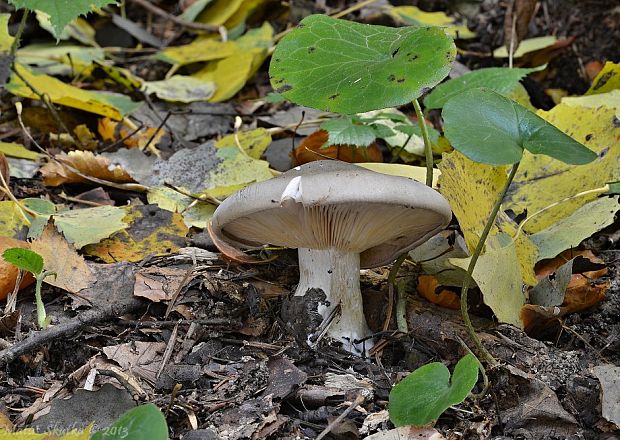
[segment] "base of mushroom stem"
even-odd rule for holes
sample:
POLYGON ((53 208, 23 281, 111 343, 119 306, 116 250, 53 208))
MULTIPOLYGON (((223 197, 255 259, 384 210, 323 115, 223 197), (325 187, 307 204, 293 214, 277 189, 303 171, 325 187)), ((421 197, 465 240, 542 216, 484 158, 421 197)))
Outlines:
POLYGON ((372 333, 367 324, 363 310, 363 304, 359 281, 360 273, 360 266, 359 253, 330 249, 321 250, 300 248, 298 252, 299 256, 300 281, 295 293, 295 297, 304 297, 308 291, 321 290, 324 294, 324 299, 316 303, 316 311, 322 318, 322 322, 318 329, 308 338, 308 345, 315 347, 324 336, 341 343, 344 349, 354 354, 362 356, 367 354, 373 345, 372 333))

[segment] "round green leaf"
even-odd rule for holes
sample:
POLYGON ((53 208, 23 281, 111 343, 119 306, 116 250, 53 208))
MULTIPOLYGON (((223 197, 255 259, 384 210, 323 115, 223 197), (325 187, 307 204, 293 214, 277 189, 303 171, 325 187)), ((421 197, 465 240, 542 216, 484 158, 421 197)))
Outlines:
POLYGON ((569 164, 585 164, 595 159, 597 155, 583 145, 524 107, 492 90, 481 88, 476 88, 459 94, 448 101, 442 111, 446 136, 454 148, 476 162, 497 165, 513 164, 521 160, 524 148, 534 154, 544 154, 569 164))
POLYGON ((144 404, 136 407, 126 412, 109 427, 95 433, 90 440, 114 440, 118 439, 147 440, 164 440, 168 439, 168 430, 166 421, 160 410, 153 404, 144 404))
POLYGON ((456 53, 454 42, 441 27, 409 27, 395 28, 363 24, 331 18, 323 15, 311 15, 303 20, 298 27, 288 35, 277 45, 270 64, 271 83, 276 91, 295 103, 322 110, 350 114, 402 105, 420 96, 423 92, 439 83, 449 72, 456 53))
POLYGON ((44 265, 43 257, 37 253, 31 250, 22 248, 8 248, 3 252, 2 256, 4 260, 23 270, 28 271, 36 275, 42 272, 44 265))
POLYGON ((475 88, 484 87, 495 91, 507 97, 515 88, 522 78, 531 73, 544 69, 546 66, 531 68, 509 68, 499 67, 483 68, 449 80, 437 86, 424 100, 425 109, 432 109, 441 108, 452 98, 462 92, 475 88))
POLYGON ((478 374, 478 361, 473 355, 468 354, 457 363, 451 381, 449 371, 442 363, 436 362, 428 364, 419 368, 405 378, 392 389, 389 396, 389 417, 396 427, 407 425, 423 426, 435 420, 449 407, 465 400, 477 382, 478 374))

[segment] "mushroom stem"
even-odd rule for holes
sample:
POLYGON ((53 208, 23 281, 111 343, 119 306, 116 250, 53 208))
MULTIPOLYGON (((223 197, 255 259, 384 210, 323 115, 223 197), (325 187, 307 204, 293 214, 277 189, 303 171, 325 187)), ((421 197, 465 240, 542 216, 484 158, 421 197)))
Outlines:
MULTIPOLYGON (((372 333, 367 324, 363 311, 363 304, 359 281, 360 271, 360 253, 340 250, 332 248, 320 250, 316 249, 298 248, 299 257, 300 281, 294 296, 304 296, 309 289, 321 289, 325 295, 325 302, 318 304, 317 311, 325 320, 334 315, 333 320, 328 324, 327 335, 341 343, 346 350, 359 355, 367 352, 372 346, 372 340, 366 340, 372 333), (333 313, 340 304, 339 313, 333 313)), ((308 344, 313 345, 310 339, 308 344)))

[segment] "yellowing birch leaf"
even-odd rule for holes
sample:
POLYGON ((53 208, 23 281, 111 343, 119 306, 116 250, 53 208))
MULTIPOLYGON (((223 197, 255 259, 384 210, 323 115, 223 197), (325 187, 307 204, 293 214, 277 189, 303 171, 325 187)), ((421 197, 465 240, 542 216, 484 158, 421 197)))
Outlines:
MULTIPOLYGON (((265 128, 260 128, 252 130, 239 132, 237 136, 240 145, 252 159, 260 159, 262 155, 272 141, 270 133, 265 128)), ((225 136, 213 144, 217 148, 238 147, 235 138, 235 134, 225 136)))
POLYGON ((150 189, 147 193, 147 199, 150 204, 155 204, 167 211, 180 213, 183 217, 185 224, 189 227, 206 228, 214 212, 216 207, 209 203, 195 200, 194 198, 186 196, 170 188, 164 187, 150 189))
POLYGON ((45 278, 44 282, 51 285, 58 287, 71 293, 76 293, 85 288, 89 287, 95 280, 94 276, 83 258, 77 254, 75 249, 56 228, 51 221, 45 227, 41 236, 31 243, 31 249, 43 257, 45 271, 56 272, 56 277, 51 276, 45 278))
MULTIPOLYGON (((439 181, 440 192, 447 198, 463 232, 466 243, 470 251, 474 250, 495 202, 507 179, 506 168, 482 164, 472 161, 456 150, 450 154, 444 155, 439 167, 441 174, 439 181)), ((526 284, 535 285, 537 281, 534 274, 534 266, 537 259, 537 248, 525 234, 520 234, 516 241, 515 246, 521 273, 526 284)), ((516 234, 517 226, 504 214, 500 211, 495 225, 491 228, 491 234, 496 235, 501 231, 512 237, 516 234)))
POLYGON ((462 25, 455 24, 455 19, 447 15, 443 12, 425 12, 414 6, 397 6, 387 8, 387 12, 396 19, 407 25, 420 26, 436 26, 445 27, 448 34, 453 37, 464 39, 473 38, 477 35, 468 29, 466 23, 462 25))
POLYGON ((222 25, 235 14, 236 11, 241 7, 245 0, 215 0, 197 17, 196 21, 207 24, 216 25, 222 25))
POLYGON ((109 264, 118 261, 125 261, 134 262, 139 261, 150 255, 164 255, 174 252, 185 245, 185 237, 189 229, 184 223, 181 214, 173 213, 160 209, 154 205, 135 206, 125 207, 127 214, 122 221, 130 225, 128 229, 123 230, 97 244, 89 245, 83 248, 83 252, 89 255, 98 257, 109 264))
POLYGON ((34 151, 28 150, 22 145, 17 143, 5 142, 0 142, 0 153, 1 153, 9 157, 32 160, 36 160, 42 157, 43 155, 34 151))
POLYGON ((83 175, 97 178, 103 180, 116 183, 130 183, 134 182, 133 178, 122 168, 117 165, 113 165, 108 158, 100 156, 88 151, 72 151, 67 154, 63 152, 55 156, 55 161, 48 162, 41 169, 44 184, 47 186, 58 186, 65 183, 80 183, 89 181, 72 170, 74 169, 83 175))
MULTIPOLYGON (((15 68, 28 82, 40 92, 48 95, 52 102, 70 107, 105 116, 118 120, 138 108, 142 104, 133 102, 129 97, 110 93, 85 90, 67 84, 53 77, 43 74, 36 74, 20 64, 16 64, 15 68)), ((13 74, 10 81, 6 86, 7 90, 15 95, 32 99, 40 99, 20 78, 13 74)))
MULTIPOLYGON (((538 37, 522 40, 519 45, 518 49, 514 52, 513 57, 518 58, 528 53, 537 51, 548 47, 556 43, 559 40, 554 36, 545 36, 541 37, 538 37)), ((508 52, 505 46, 502 46, 493 51, 493 56, 497 58, 509 58, 508 52)))
POLYGON ((0 236, 10 237, 14 237, 18 236, 20 231, 29 225, 24 217, 20 212, 20 209, 15 202, 8 200, 0 201, 0 236))
POLYGON ((8 32, 8 22, 11 14, 0 14, 0 52, 9 52, 13 43, 14 39, 8 32))
POLYGON ((201 101, 206 101, 214 95, 216 86, 214 82, 190 76, 175 75, 170 78, 159 81, 145 81, 143 84, 143 90, 147 93, 154 93, 158 98, 168 101, 174 101, 186 103, 201 101))
MULTIPOLYGON (((584 191, 601 187, 608 182, 620 180, 620 131, 614 109, 606 107, 589 108, 562 103, 549 111, 538 111, 539 115, 598 154, 598 158, 588 164, 576 166, 567 164, 543 155, 534 155, 525 151, 518 171, 504 204, 504 209, 511 209, 517 214, 526 211, 529 216, 554 203, 584 191)), ((598 194, 591 194, 563 202, 535 216, 524 225, 524 232, 537 233, 569 216, 580 207, 596 198, 598 194)))
POLYGON ((620 89, 620 64, 616 64, 612 62, 608 61, 594 79, 590 88, 586 93, 586 95, 590 95, 611 92, 609 91, 620 89))
MULTIPOLYGON (((484 303, 490 307, 500 322, 508 323, 520 328, 524 328, 520 316, 521 307, 525 304, 525 298, 522 289, 522 281, 515 243, 507 234, 500 233, 496 235, 490 235, 487 240, 486 251, 477 262, 472 277, 482 292, 484 303)), ((451 258, 449 263, 466 270, 469 264, 470 258, 456 259, 451 258)))
POLYGON ((216 85, 216 93, 211 97, 210 102, 220 102, 229 99, 235 95, 256 72, 267 57, 268 49, 272 45, 273 29, 269 23, 264 23, 260 28, 251 30, 235 41, 238 49, 230 56, 221 60, 210 63, 192 76, 205 81, 213 81, 216 85))
POLYGON ((616 116, 620 118, 620 89, 615 89, 608 92, 574 97, 565 97, 560 101, 564 104, 571 106, 578 106, 590 108, 597 108, 603 106, 615 109, 616 113, 616 116))
POLYGON ((223 42, 205 37, 199 37, 193 42, 186 45, 169 47, 156 54, 155 58, 168 63, 181 65, 204 61, 209 61, 228 57, 233 55, 237 49, 236 43, 231 41, 223 42))
POLYGON ((227 29, 234 29, 238 26, 244 24, 249 17, 257 10, 270 0, 244 0, 238 9, 228 18, 224 24, 227 29))

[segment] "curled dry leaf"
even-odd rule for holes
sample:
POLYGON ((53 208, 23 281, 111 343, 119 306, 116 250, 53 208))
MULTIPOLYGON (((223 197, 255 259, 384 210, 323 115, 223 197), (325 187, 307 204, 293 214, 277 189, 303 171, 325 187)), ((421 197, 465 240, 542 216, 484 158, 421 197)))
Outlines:
POLYGON ((429 301, 437 305, 454 310, 458 310, 460 307, 460 298, 458 294, 439 284, 438 279, 432 275, 420 275, 418 278, 418 283, 417 290, 420 295, 429 301))
POLYGON ((294 160, 297 165, 301 165, 313 161, 329 159, 335 159, 351 163, 372 162, 383 162, 383 155, 378 145, 373 143, 367 147, 357 147, 353 145, 331 145, 325 148, 321 148, 328 142, 328 132, 324 130, 319 130, 306 137, 303 141, 293 152, 294 160))
MULTIPOLYGON (((4 260, 1 255, 7 249, 16 247, 29 249, 31 245, 27 242, 8 237, 4 237, 0 236, 0 300, 5 299, 14 289, 19 270, 17 267, 4 260)), ((24 276, 20 285, 20 290, 28 286, 34 282, 34 278, 31 273, 26 273, 24 276)))
POLYGON ((45 186, 58 186, 65 183, 82 183, 89 181, 77 173, 78 172, 83 175, 110 182, 119 183, 132 183, 136 181, 121 167, 113 164, 106 158, 88 151, 73 151, 68 153, 60 153, 54 157, 55 160, 47 163, 41 169, 45 186))
POLYGON ((122 140, 123 144, 129 148, 138 148, 142 150, 148 146, 153 148, 157 147, 164 138, 167 133, 166 128, 147 127, 135 128, 128 125, 124 121, 118 122, 106 117, 98 120, 98 131, 103 140, 110 142, 117 142, 122 140))
MULTIPOLYGON (((9 165, 7 160, 4 154, 0 153, 0 175, 2 176, 4 183, 8 184, 10 176, 9 165)), ((0 193, 0 200, 3 200, 6 196, 6 195, 2 190, 0 193)))
POLYGON ((573 251, 569 250, 554 259, 548 260, 538 266, 536 271, 537 277, 541 279, 555 272, 570 259, 580 256, 597 265, 601 265, 604 267, 580 273, 573 273, 567 286, 562 304, 558 307, 547 307, 531 304, 524 305, 519 314, 524 325, 524 329, 528 335, 539 337, 545 337, 556 333, 558 329, 559 319, 567 314, 579 312, 589 309, 603 300, 610 285, 609 281, 597 280, 609 271, 604 265, 604 261, 588 250, 582 251, 573 251))
POLYGON ((211 223, 208 223, 208 229, 209 235, 215 245, 225 258, 243 264, 260 264, 269 262, 274 260, 276 257, 269 258, 263 260, 252 257, 228 244, 213 231, 211 223))

